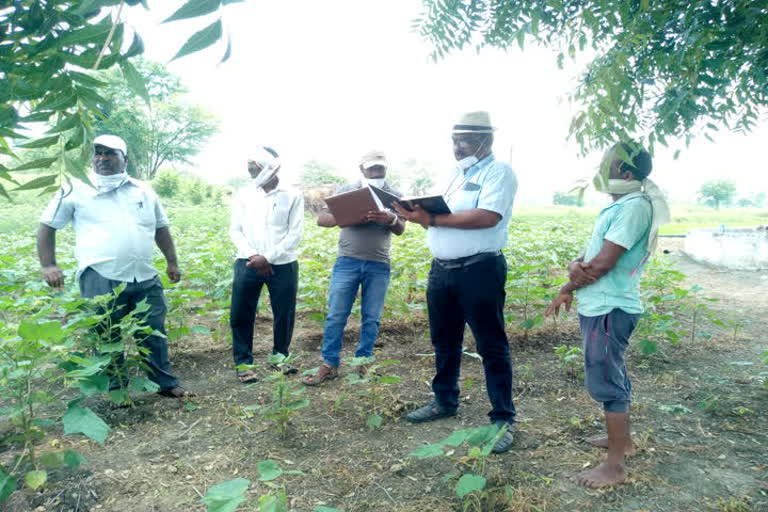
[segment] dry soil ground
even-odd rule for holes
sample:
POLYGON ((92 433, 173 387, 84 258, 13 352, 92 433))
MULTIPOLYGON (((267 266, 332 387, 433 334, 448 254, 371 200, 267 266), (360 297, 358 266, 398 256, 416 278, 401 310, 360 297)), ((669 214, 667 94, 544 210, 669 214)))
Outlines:
MULTIPOLYGON (((379 430, 367 430, 361 400, 341 378, 306 394, 312 403, 295 417, 285 437, 244 406, 266 402, 270 391, 266 382, 247 388, 235 381, 228 345, 201 336, 173 349, 173 362, 185 385, 199 394, 192 402, 176 402, 150 395, 140 396, 134 408, 114 410, 97 400, 90 404, 109 421, 114 431, 104 445, 62 436, 54 441, 62 446, 76 445, 90 463, 79 471, 54 474, 46 491, 18 497, 16 510, 150 512, 200 511, 199 499, 211 485, 240 476, 254 481, 242 510, 257 510, 257 497, 271 490, 257 479, 256 462, 268 459, 305 474, 282 479, 293 511, 309 511, 321 503, 350 512, 381 511, 461 511, 461 503, 454 495, 455 475, 463 469, 457 456, 417 460, 406 456, 411 450, 446 437, 455 429, 484 425, 488 408, 479 360, 464 358, 462 406, 457 417, 425 425, 411 425, 401 420, 404 413, 428 399, 433 360, 430 350, 424 321, 409 325, 383 325, 378 360, 396 359, 402 362, 384 370, 403 379, 385 388, 385 421, 379 430)), ((555 330, 542 331, 526 340, 518 333, 510 333, 516 368, 517 435, 513 451, 490 458, 485 470, 490 482, 481 510, 496 511, 716 511, 739 512, 768 510, 768 392, 755 377, 762 369, 758 354, 768 346, 768 331, 762 321, 768 310, 768 272, 726 272, 697 265, 679 254, 677 240, 664 241, 678 267, 720 301, 712 306, 722 312, 742 314, 751 321, 735 338, 728 332, 717 333, 712 339, 665 350, 664 357, 644 358, 633 352, 629 363, 635 391, 633 430, 641 452, 629 461, 630 478, 626 484, 607 490, 584 490, 569 480, 573 474, 600 461, 602 453, 586 444, 585 438, 602 432, 600 410, 588 397, 579 382, 565 374, 552 350, 555 345, 580 343, 575 320, 555 330)), ((294 347, 302 368, 316 367, 321 331, 306 320, 295 336, 294 347)), ((257 321, 257 358, 265 359, 271 345, 269 319, 257 321)), ((345 344, 347 351, 356 340, 357 330, 352 325, 345 344)))

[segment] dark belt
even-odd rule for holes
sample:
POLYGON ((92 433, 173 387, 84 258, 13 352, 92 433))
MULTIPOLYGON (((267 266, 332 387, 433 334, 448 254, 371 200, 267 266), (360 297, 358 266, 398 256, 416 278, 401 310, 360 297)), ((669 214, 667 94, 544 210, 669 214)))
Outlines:
POLYGON ((485 260, 497 257, 502 255, 502 251, 497 251, 493 252, 485 252, 465 257, 454 259, 441 259, 435 258, 434 260, 443 270, 451 270, 466 267, 485 260))

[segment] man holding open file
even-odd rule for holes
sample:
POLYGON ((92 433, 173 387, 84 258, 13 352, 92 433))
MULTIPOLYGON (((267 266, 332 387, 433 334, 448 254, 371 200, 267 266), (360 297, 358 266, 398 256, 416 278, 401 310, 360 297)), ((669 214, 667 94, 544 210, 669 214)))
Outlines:
MULTIPOLYGON (((337 377, 344 329, 358 290, 361 287, 361 321, 360 338, 355 354, 356 358, 373 356, 374 343, 379 333, 379 318, 382 313, 390 275, 389 255, 391 234, 401 235, 405 228, 404 221, 390 210, 370 210, 361 223, 341 228, 338 247, 338 256, 330 279, 328 313, 325 324, 322 352, 323 362, 316 374, 304 378, 304 384, 314 386, 337 377)), ((372 185, 399 196, 385 181, 387 162, 384 153, 372 151, 361 157, 360 168, 363 176, 361 180, 342 186, 336 192, 336 196, 372 185)), ((340 224, 329 210, 322 210, 318 216, 317 223, 323 227, 334 227, 340 224)))
POLYGON ((436 357, 436 374, 432 383, 435 400, 406 415, 406 419, 414 424, 456 415, 459 393, 459 378, 465 323, 470 326, 484 367, 487 391, 492 407, 489 417, 503 432, 492 449, 496 453, 506 452, 513 443, 512 426, 516 414, 512 396, 512 367, 503 314, 507 265, 501 251, 507 243, 507 231, 517 186, 517 179, 509 164, 496 160, 492 152, 493 129, 488 112, 466 113, 453 128, 453 151, 458 164, 443 195, 452 213, 435 215, 417 206, 410 212, 396 205, 396 209, 401 216, 426 228, 428 245, 434 257, 428 279, 427 300, 431 337, 436 357))

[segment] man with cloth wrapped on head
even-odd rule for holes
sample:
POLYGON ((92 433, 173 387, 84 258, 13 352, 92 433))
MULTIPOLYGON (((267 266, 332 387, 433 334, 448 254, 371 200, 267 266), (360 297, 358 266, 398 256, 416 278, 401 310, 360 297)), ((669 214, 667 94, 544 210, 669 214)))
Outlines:
MULTIPOLYGON (((247 160, 247 169, 252 181, 241 189, 233 200, 229 234, 237 249, 232 290, 230 318, 233 340, 233 356, 238 378, 244 384, 258 381, 256 373, 249 366, 253 364, 253 343, 254 321, 262 288, 266 284, 269 294, 273 316, 273 354, 279 353, 288 356, 294 328, 298 278, 298 265, 296 251, 302 235, 304 212, 304 200, 302 194, 294 189, 281 185, 278 175, 281 166, 277 153, 269 147, 259 147, 247 160)), ((289 363, 282 367, 283 373, 296 373, 297 369, 289 363)))
POLYGON ((502 252, 507 242, 507 232, 518 181, 509 164, 496 160, 492 152, 494 128, 486 111, 466 113, 453 128, 453 151, 458 164, 443 195, 452 213, 435 215, 418 208, 410 212, 398 207, 397 212, 409 221, 420 224, 427 229, 427 241, 433 258, 427 286, 427 301, 431 338, 435 351, 436 374, 432 382, 434 400, 408 414, 405 419, 416 424, 455 415, 459 404, 459 378, 465 323, 471 328, 484 368, 487 392, 492 406, 489 416, 492 423, 499 429, 498 438, 492 449, 495 454, 509 450, 513 442, 512 426, 515 415, 512 393, 512 366, 503 313, 507 264, 502 252))
POLYGON ((569 264, 569 279, 545 312, 547 316, 558 313, 562 305, 568 312, 576 292, 585 363, 585 384, 590 395, 603 406, 608 437, 590 439, 591 444, 608 450, 606 461, 594 468, 577 475, 577 483, 594 488, 614 485, 626 481, 625 455, 633 455, 636 450, 630 434, 630 418, 631 384, 624 361, 624 355, 631 335, 643 310, 639 289, 640 280, 645 264, 656 248, 659 225, 669 222, 669 210, 664 196, 655 184, 647 178, 652 169, 651 155, 636 143, 622 142, 612 147, 605 155, 594 181, 596 190, 611 195, 613 202, 600 212, 584 255, 569 264))
MULTIPOLYGON (((162 285, 152 262, 154 244, 159 247, 167 262, 166 272, 171 282, 178 282, 181 276, 167 217, 154 191, 146 183, 129 177, 126 171, 128 156, 126 143, 119 136, 101 135, 94 139, 93 174, 89 178, 95 188, 78 181, 61 189, 42 214, 37 239, 38 253, 45 281, 56 289, 64 284, 64 276, 55 259, 55 232, 72 222, 76 239, 75 254, 78 264, 77 279, 82 296, 91 297, 109 294, 122 283, 126 286, 115 299, 111 322, 115 324, 145 300, 149 307, 144 322, 155 331, 165 334, 166 305, 162 285)), ((144 355, 148 378, 158 385, 160 395, 172 398, 182 398, 190 395, 171 372, 166 337, 137 331, 137 343, 149 351, 144 355)), ((115 391, 127 385, 124 368, 124 354, 116 353, 108 370, 110 377, 109 389, 115 391)))

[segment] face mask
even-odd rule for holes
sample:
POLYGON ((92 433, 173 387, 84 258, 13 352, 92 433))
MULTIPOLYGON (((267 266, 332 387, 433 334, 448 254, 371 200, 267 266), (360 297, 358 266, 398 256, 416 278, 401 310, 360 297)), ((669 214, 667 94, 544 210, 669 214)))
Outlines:
POLYGON ((364 180, 368 185, 372 185, 378 187, 376 188, 380 188, 384 185, 385 179, 383 178, 364 178, 364 180))
POLYGON ((99 193, 105 193, 115 189, 122 185, 126 181, 128 177, 127 173, 124 171, 121 173, 110 175, 102 175, 95 173, 94 176, 94 183, 96 186, 99 193))
POLYGON ((277 173, 279 169, 279 166, 274 167, 270 166, 267 166, 260 171, 252 180, 253 185, 258 188, 262 187, 272 179, 277 173))
POLYGON ((457 161, 457 166, 462 172, 465 171, 474 165, 479 161, 476 155, 472 155, 457 161))

